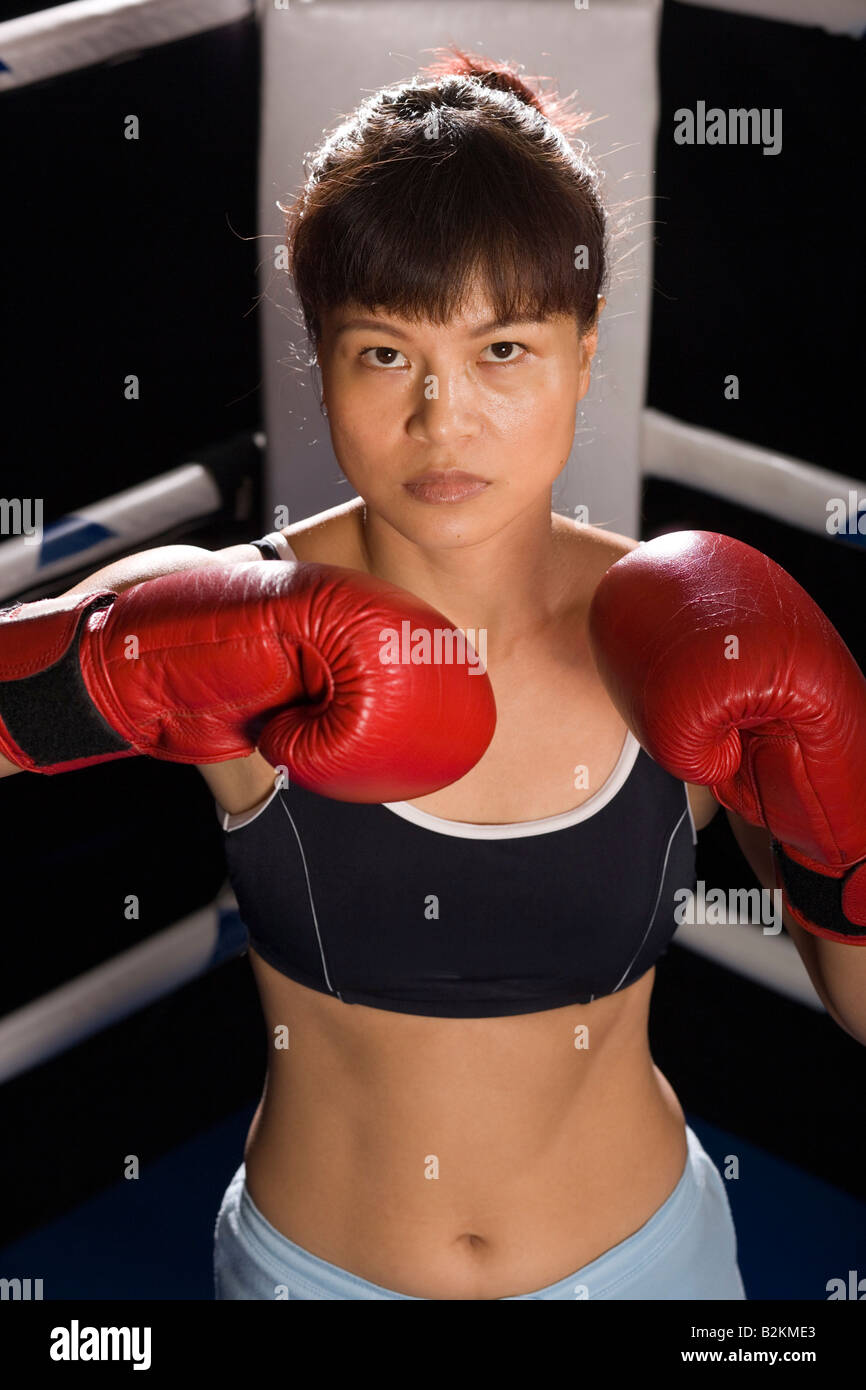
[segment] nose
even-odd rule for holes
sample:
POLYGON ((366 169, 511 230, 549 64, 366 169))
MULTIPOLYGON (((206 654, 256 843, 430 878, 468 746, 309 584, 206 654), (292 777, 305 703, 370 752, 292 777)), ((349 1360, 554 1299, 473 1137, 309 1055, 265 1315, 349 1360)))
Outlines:
POLYGON ((471 381, 466 379, 458 372, 430 372, 419 386, 418 398, 414 403, 408 429, 411 436, 422 441, 445 443, 451 440, 477 436, 481 427, 475 390, 471 381))

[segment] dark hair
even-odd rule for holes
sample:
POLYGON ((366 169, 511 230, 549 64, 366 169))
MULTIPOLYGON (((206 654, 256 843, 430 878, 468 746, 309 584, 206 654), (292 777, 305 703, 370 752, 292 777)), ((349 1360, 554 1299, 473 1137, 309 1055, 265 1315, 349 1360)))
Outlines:
POLYGON ((415 321, 447 322, 462 306, 473 276, 479 272, 499 319, 574 313, 581 334, 592 329, 607 278, 606 215, 599 193, 600 175, 582 139, 572 144, 567 137, 584 128, 589 114, 569 111, 570 100, 531 91, 512 64, 494 62, 452 47, 410 81, 380 89, 336 127, 306 162, 307 182, 285 213, 290 268, 311 344, 321 337, 320 311, 354 300, 370 309, 389 309, 415 321), (575 247, 586 246, 587 268, 576 268, 575 247))

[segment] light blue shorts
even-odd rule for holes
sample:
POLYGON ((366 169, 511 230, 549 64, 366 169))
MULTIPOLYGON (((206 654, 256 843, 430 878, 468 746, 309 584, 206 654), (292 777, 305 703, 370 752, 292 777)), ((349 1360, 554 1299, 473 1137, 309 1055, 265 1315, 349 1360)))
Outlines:
MULTIPOLYGON (((746 1296, 737 1261, 736 1235, 724 1180, 692 1129, 687 1125, 688 1156, 684 1170, 673 1192, 641 1228, 590 1263, 548 1287, 511 1297, 519 1299, 685 1300, 744 1300, 746 1296)), ((216 1222, 214 1246, 215 1297, 219 1300, 297 1299, 312 1300, 418 1299, 377 1285, 320 1258, 286 1238, 269 1223, 252 1202, 245 1183, 245 1165, 241 1163, 224 1195, 216 1222)))

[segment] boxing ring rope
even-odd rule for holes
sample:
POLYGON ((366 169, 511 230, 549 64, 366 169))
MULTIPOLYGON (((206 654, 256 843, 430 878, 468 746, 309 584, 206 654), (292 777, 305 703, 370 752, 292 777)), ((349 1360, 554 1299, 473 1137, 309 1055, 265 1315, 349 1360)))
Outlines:
POLYGON ((253 0, 171 0, 73 0, 53 8, 22 16, 0 24, 0 92, 49 79, 93 65, 135 56, 142 51, 204 32, 250 15, 254 9, 253 0))
MULTIPOLYGON (((97 568, 99 563, 187 523, 214 515, 231 503, 232 494, 243 482, 242 468, 259 465, 251 450, 264 451, 265 435, 259 431, 249 439, 240 438, 206 454, 203 462, 189 462, 74 512, 48 525, 37 545, 32 537, 14 536, 0 544, 0 599, 20 598, 36 584, 48 584, 85 565, 97 568)), ((696 488, 826 538, 866 548, 866 533, 849 532, 836 535, 827 529, 827 502, 832 496, 845 503, 863 487, 863 480, 827 470, 679 420, 652 409, 644 409, 641 418, 641 460, 642 474, 696 488)), ((866 510, 866 495, 860 501, 860 510, 866 510)))
POLYGON ((832 498, 840 499, 854 516, 866 510, 866 489, 862 479, 833 472, 709 430, 690 425, 650 408, 642 412, 641 462, 644 474, 708 492, 796 527, 822 535, 826 540, 837 540, 866 549, 866 533, 851 530, 835 533, 828 529, 828 501, 832 498))
MULTIPOLYGON (((49 79, 96 64, 117 61, 136 56, 139 52, 213 29, 261 12, 267 0, 162 0, 71 0, 64 4, 0 23, 0 92, 49 79)), ((689 4, 822 28, 829 33, 859 37, 866 31, 861 0, 823 0, 820 6, 801 0, 681 0, 689 4)))
POLYGON ((225 888, 212 903, 26 1005, 10 1012, 0 1023, 0 1083, 21 1074, 178 989, 246 950, 247 935, 231 891, 225 888))
POLYGON ((253 478, 260 473, 265 436, 260 432, 237 435, 223 444, 204 450, 201 462, 188 462, 94 503, 79 508, 44 527, 38 535, 17 534, 0 544, 0 600, 43 597, 55 591, 59 579, 83 567, 95 570, 106 560, 133 552, 138 548, 210 517, 239 515, 239 503, 246 503, 242 515, 249 515, 248 497, 253 478))

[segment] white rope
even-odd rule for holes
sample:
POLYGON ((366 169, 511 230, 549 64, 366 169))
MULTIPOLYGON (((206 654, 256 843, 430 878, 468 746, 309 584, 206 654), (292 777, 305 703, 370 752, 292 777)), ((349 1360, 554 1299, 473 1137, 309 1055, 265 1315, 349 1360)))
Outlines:
POLYGON ((851 494, 866 504, 866 482, 849 475, 835 473, 712 431, 687 424, 648 407, 642 412, 641 467, 644 474, 703 490, 830 540, 866 545, 866 536, 835 534, 828 524, 841 508, 829 505, 834 498, 856 517, 856 506, 851 508, 851 494))
POLYGON ((183 986, 246 948, 246 934, 239 929, 234 897, 225 889, 214 903, 9 1014, 0 1021, 0 1084, 34 1067, 183 986))
POLYGON ((155 0, 75 0, 71 2, 4 22, 0 27, 0 91, 16 88, 127 56, 236 21, 255 11, 251 0, 155 0))

